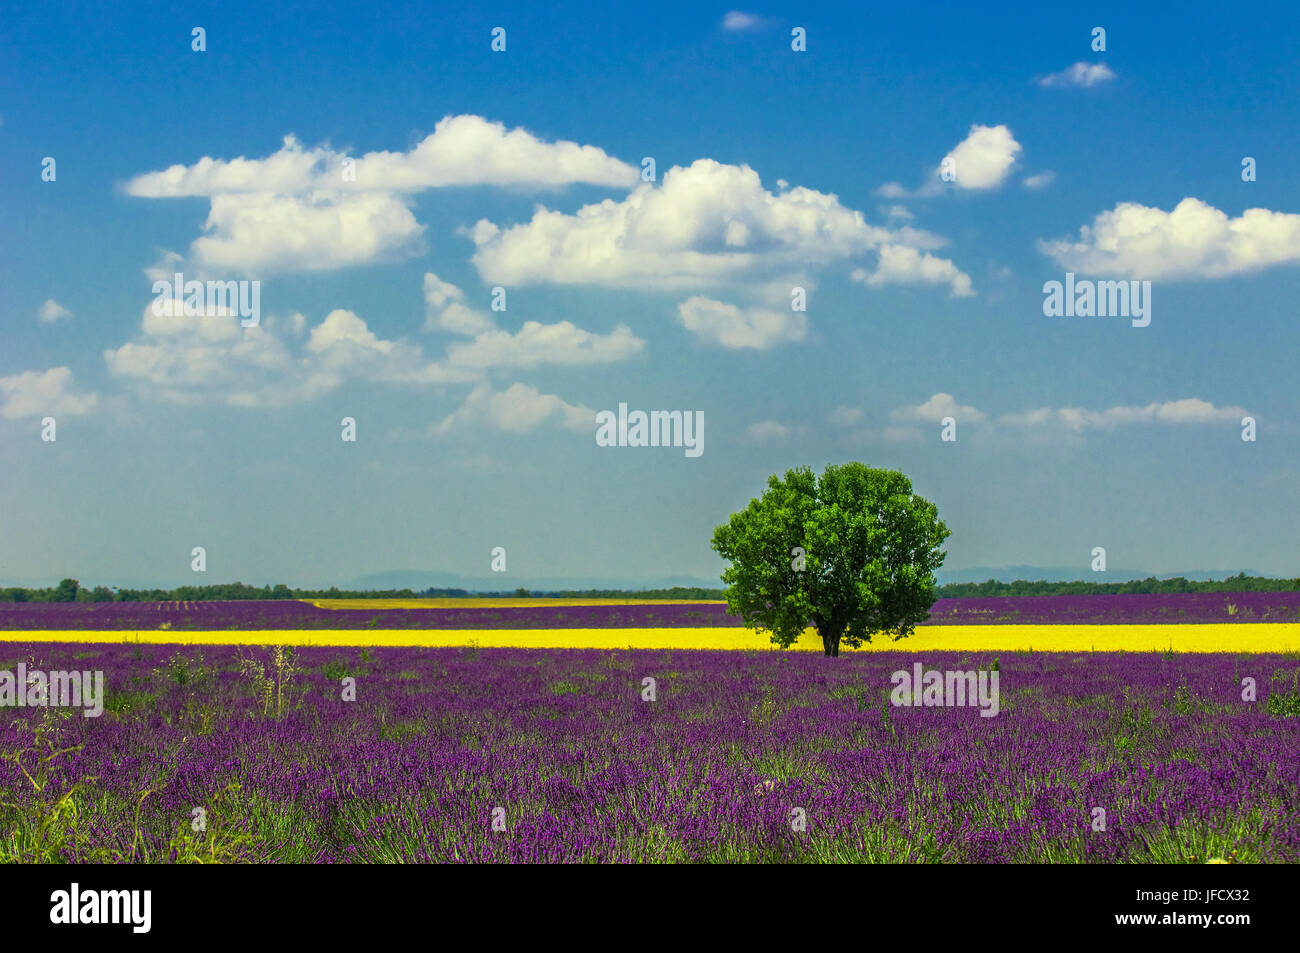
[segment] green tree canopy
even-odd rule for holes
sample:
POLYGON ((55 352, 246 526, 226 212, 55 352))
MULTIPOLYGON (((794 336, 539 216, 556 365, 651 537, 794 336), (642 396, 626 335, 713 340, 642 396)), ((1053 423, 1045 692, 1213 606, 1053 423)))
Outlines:
POLYGON ((770 630, 774 644, 789 647, 810 623, 816 627, 827 656, 837 656, 841 642, 855 648, 880 632, 901 639, 927 618, 935 597, 934 573, 947 554, 939 548, 950 534, 933 504, 913 493, 910 480, 902 473, 852 463, 828 466, 819 478, 806 466, 769 478, 767 491, 713 532, 712 547, 733 564, 722 573, 729 609, 750 627, 770 630))

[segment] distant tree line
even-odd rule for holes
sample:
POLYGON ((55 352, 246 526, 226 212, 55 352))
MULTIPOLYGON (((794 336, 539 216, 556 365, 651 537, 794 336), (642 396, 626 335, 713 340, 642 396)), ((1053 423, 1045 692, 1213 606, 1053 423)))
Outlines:
POLYGON ((1058 595, 1112 594, 1154 594, 1208 592, 1300 591, 1300 578, 1282 579, 1249 576, 1241 573, 1221 580, 1191 581, 1183 577, 1160 579, 1154 577, 1126 582, 1104 583, 1075 581, 1057 582, 1018 580, 1010 583, 993 580, 977 583, 957 583, 936 587, 939 598, 1058 595))
POLYGON ((426 595, 467 596, 467 590, 429 590, 418 595, 412 589, 355 591, 332 588, 319 590, 295 589, 282 584, 257 587, 241 583, 195 586, 183 586, 171 589, 138 589, 98 586, 91 589, 81 587, 77 580, 68 578, 51 588, 26 588, 16 587, 0 589, 0 602, 150 602, 173 601, 220 601, 365 598, 382 599, 411 599, 426 595))
MULTIPOLYGON (((323 599, 498 598, 507 597, 691 600, 725 600, 724 590, 699 587, 678 587, 637 590, 564 590, 532 591, 522 588, 509 592, 474 593, 462 588, 442 588, 386 590, 297 589, 281 584, 258 587, 239 583, 199 586, 184 586, 171 589, 136 589, 99 586, 90 589, 81 587, 77 580, 68 578, 51 588, 0 588, 0 602, 134 602, 323 599)), ((1190 581, 1182 577, 1167 579, 1150 578, 1120 583, 1024 581, 1006 582, 955 583, 936 587, 938 598, 966 598, 970 597, 1211 592, 1300 591, 1300 578, 1286 580, 1240 574, 1221 580, 1190 581)))

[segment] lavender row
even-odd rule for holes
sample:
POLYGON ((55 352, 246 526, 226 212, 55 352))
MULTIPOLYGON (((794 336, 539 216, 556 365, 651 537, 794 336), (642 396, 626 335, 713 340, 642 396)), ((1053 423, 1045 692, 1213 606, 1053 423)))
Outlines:
POLYGON ((940 599, 932 606, 929 624, 1029 624, 1033 625, 1080 624, 1274 623, 1294 623, 1300 620, 1300 591, 1274 592, 1127 594, 1106 594, 940 599))
MULTIPOLYGON (((305 602, 287 600, 171 603, 0 603, 0 630, 138 630, 142 629, 219 630, 368 628, 411 629, 726 627, 743 624, 721 604, 668 604, 411 609, 324 609, 305 602)), ((1136 624, 1300 622, 1300 591, 1271 593, 1202 593, 1099 595, 941 599, 935 603, 928 624, 1136 624)))
POLYGON ((739 626, 742 620, 727 614, 725 605, 695 604, 500 607, 496 608, 379 609, 324 609, 303 601, 247 601, 168 603, 0 603, 0 630, 127 630, 152 629, 197 630, 320 629, 471 629, 704 627, 739 626))
POLYGON ((190 857, 267 862, 687 861, 1114 862, 1300 861, 1300 717, 1295 717, 1300 661, 1282 657, 1026 654, 888 653, 837 658, 752 653, 431 649, 302 649, 278 671, 269 653, 218 647, 0 645, 0 666, 105 671, 105 712, 99 718, 59 717, 31 708, 6 711, 0 727, 0 860, 153 861, 190 857), (990 719, 971 708, 891 706, 891 673, 919 661, 929 669, 997 671, 1001 709, 990 719), (73 807, 55 827, 41 826, 68 793, 73 807), (1246 677, 1258 683, 1258 698, 1242 697, 1246 677), (192 834, 195 810, 202 809, 206 831, 192 834), (262 691, 262 676, 276 680, 277 692, 262 691))

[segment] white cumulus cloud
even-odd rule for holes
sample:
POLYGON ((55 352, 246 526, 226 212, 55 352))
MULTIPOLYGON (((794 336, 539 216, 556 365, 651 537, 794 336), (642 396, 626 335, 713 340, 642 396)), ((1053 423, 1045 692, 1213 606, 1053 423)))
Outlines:
POLYGON ((60 366, 41 371, 26 371, 13 375, 0 377, 0 416, 9 419, 36 417, 86 414, 94 410, 99 399, 94 393, 77 393, 74 389, 73 374, 69 367, 60 366))
POLYGON ((1002 183, 1010 172, 1022 147, 1015 139, 1006 125, 988 126, 972 125, 967 137, 949 152, 948 156, 953 160, 954 184, 962 189, 979 190, 994 188, 1002 183))
MULTIPOLYGON (((110 374, 156 398, 179 404, 221 403, 231 406, 274 406, 314 399, 353 379, 408 386, 423 386, 473 381, 477 375, 426 359, 417 344, 380 339, 354 312, 336 308, 314 327, 300 347, 292 346, 269 317, 255 327, 241 328, 239 317, 216 309, 197 315, 186 315, 167 298, 156 313, 152 304, 144 309, 139 332, 131 341, 103 353, 110 374)), ((294 316, 287 323, 292 333, 300 322, 294 316)))
POLYGON ((1040 241, 1039 248, 1064 268, 1080 273, 1124 276, 1141 279, 1219 278, 1249 272, 1274 265, 1300 263, 1300 215, 1257 208, 1247 209, 1236 219, 1196 198, 1186 197, 1170 212, 1128 201, 1096 216, 1092 226, 1082 226, 1077 240, 1040 241))
POLYGON ((379 261, 418 251, 422 227, 409 209, 410 196, 425 189, 477 185, 554 188, 578 182, 630 189, 639 179, 638 170, 595 147, 567 141, 546 142, 521 128, 511 130, 476 115, 445 116, 430 135, 406 152, 371 152, 354 158, 325 146, 308 149, 289 135, 276 153, 261 159, 204 157, 191 165, 180 164, 135 177, 125 184, 128 195, 149 198, 204 196, 212 201, 203 236, 194 242, 190 254, 199 270, 252 274, 330 269, 379 261))
POLYGON ((944 240, 921 230, 904 228, 897 231, 867 224, 861 212, 843 206, 835 195, 798 187, 774 193, 764 188, 755 170, 702 158, 688 166, 669 169, 660 186, 644 183, 619 202, 610 199, 583 207, 572 215, 539 207, 529 222, 503 229, 484 219, 466 233, 478 247, 472 259, 484 280, 496 284, 557 283, 647 288, 652 290, 693 288, 759 276, 767 279, 838 261, 891 242, 926 248, 942 247, 944 240))
POLYGON ((267 192, 302 195, 321 190, 411 192, 440 187, 477 185, 554 187, 577 183, 629 188, 639 180, 638 170, 595 147, 567 141, 545 142, 523 129, 507 130, 504 124, 473 115, 444 116, 430 135, 406 152, 376 151, 353 157, 325 146, 307 149, 293 136, 285 137, 281 149, 266 158, 225 160, 206 157, 189 166, 180 164, 132 178, 125 187, 129 195, 153 198, 212 195, 236 192, 267 192), (353 158, 355 175, 344 175, 344 160, 353 158))
POLYGON ((885 245, 880 248, 879 262, 875 271, 869 272, 864 269, 855 269, 851 276, 851 280, 874 287, 891 284, 933 284, 948 285, 952 297, 969 297, 975 295, 970 277, 958 269, 951 260, 941 258, 908 246, 896 245, 885 245))
POLYGON ((420 251, 423 228, 400 197, 378 192, 347 195, 321 191, 304 197, 257 193, 225 193, 213 196, 204 234, 191 245, 192 260, 204 274, 235 272, 248 275, 288 272, 331 270, 411 255, 420 251))

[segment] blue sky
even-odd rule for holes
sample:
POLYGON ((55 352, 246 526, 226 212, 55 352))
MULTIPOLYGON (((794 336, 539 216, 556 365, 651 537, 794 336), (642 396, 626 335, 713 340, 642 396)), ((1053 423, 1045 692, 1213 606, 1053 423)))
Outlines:
POLYGON ((1300 150, 1295 113, 1297 19, 1285 4, 1136 11, 1119 4, 1083 8, 815 5, 784 9, 675 4, 610 9, 400 5, 267 12, 260 4, 14 7, 0 42, 0 275, 0 581, 193 582, 191 548, 207 549, 207 580, 327 585, 400 568, 488 577, 492 547, 507 548, 502 588, 537 580, 717 578, 710 530, 788 467, 855 460, 905 471, 953 529, 946 569, 1007 565, 1074 566, 1089 579, 1092 547, 1106 547, 1109 566, 1160 573, 1193 569, 1294 574, 1298 530, 1295 305, 1300 288, 1300 150), (596 411, 629 408, 704 412, 705 452, 595 445, 596 411), (1150 325, 1135 328, 1128 317, 1045 317, 1043 285, 1069 273, 1086 280, 1151 281, 1150 325), (179 271, 191 280, 260 281, 260 324, 246 329, 228 312, 152 315, 154 279, 179 271), (343 416, 356 418, 357 441, 340 439, 343 416), (1257 440, 1242 441, 1242 416, 1256 419, 1257 440), (806 289, 807 311, 791 310, 794 286, 806 289), (942 418, 956 420, 957 440, 941 441, 942 418), (206 51, 192 51, 192 27, 205 28, 206 51), (506 310, 492 311, 492 287, 505 288, 506 310), (506 29, 505 52, 489 48, 496 26, 506 29), (791 50, 793 28, 806 30, 806 51, 791 50), (56 440, 41 440, 43 418, 55 418, 56 440))

